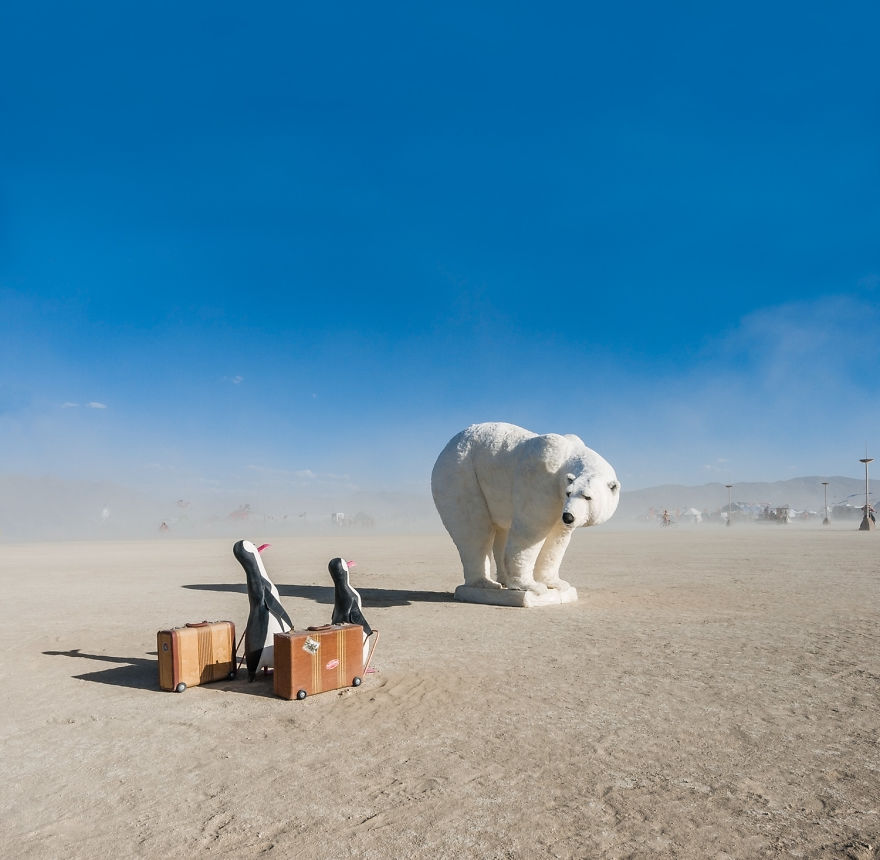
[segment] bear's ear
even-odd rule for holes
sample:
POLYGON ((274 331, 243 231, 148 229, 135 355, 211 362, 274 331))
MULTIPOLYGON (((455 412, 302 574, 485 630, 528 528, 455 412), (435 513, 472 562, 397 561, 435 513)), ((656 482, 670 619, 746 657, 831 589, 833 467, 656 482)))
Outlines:
POLYGON ((618 481, 611 481, 608 485, 610 490, 614 493, 618 492, 620 486, 618 481))
POLYGON ((576 477, 574 474, 570 473, 569 472, 566 476, 567 483, 570 484, 574 482, 576 477))

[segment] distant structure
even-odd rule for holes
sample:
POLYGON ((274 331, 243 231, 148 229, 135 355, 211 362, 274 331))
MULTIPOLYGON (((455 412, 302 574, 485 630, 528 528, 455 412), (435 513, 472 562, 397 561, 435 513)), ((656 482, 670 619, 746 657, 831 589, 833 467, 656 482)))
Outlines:
POLYGON ((727 510, 728 514, 727 519, 727 526, 732 526, 732 509, 731 494, 732 484, 726 484, 725 486, 728 490, 728 505, 727 510))
POLYGON ((823 481, 822 484, 824 488, 824 513, 823 526, 827 526, 830 525, 829 512, 827 501, 827 487, 829 483, 828 481, 823 481))
POLYGON ((332 524, 336 526, 341 526, 345 525, 345 514, 342 512, 334 512, 330 515, 332 524))
POLYGON ((865 496, 864 515, 858 530, 865 531, 869 531, 875 528, 875 521, 874 512, 869 500, 868 464, 875 458, 869 458, 866 451, 866 457, 859 460, 865 465, 865 496))
POLYGON ((252 513, 250 504, 242 504, 241 506, 227 516, 227 519, 243 521, 248 519, 252 513))
POLYGON ((360 511, 351 518, 350 523, 353 526, 364 528, 373 528, 375 525, 375 519, 370 515, 362 511, 360 511))

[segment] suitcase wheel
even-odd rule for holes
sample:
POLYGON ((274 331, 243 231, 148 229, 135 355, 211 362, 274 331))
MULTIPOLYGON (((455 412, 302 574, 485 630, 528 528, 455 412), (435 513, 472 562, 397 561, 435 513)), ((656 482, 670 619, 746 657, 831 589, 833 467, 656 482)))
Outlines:
POLYGON ((301 689, 297 691, 296 697, 298 700, 302 700, 306 698, 307 694, 306 690, 301 689))
POLYGON ((361 685, 362 681, 362 679, 358 676, 357 676, 352 680, 352 685, 353 687, 357 687, 361 685))
POLYGON ((176 686, 175 690, 177 693, 181 693, 185 691, 187 685, 185 683, 181 682, 176 686))
POLYGON ((235 678, 237 674, 237 670, 233 669, 228 675, 228 679, 231 680, 235 678))

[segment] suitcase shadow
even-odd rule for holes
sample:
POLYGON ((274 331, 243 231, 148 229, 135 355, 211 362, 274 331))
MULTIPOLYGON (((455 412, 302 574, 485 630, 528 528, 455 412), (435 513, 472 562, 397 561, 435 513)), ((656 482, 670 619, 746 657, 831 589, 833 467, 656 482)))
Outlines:
MULTIPOLYGON (((455 602, 453 592, 443 592, 401 589, 366 588, 358 587, 358 591, 361 597, 365 608, 374 607, 404 606, 422 602, 432 602, 436 603, 455 602)), ((275 583, 281 597, 305 598, 319 604, 332 606, 334 602, 334 589, 328 586, 306 585, 284 585, 275 583)), ((248 588, 243 584, 215 583, 217 584, 192 584, 181 586, 187 589, 239 593, 246 594, 248 588)))
MULTIPOLYGON (((128 688, 142 689, 167 695, 169 691, 160 689, 157 680, 157 661, 143 658, 124 658, 86 653, 77 648, 64 651, 57 650, 41 652, 49 656, 64 656, 120 664, 113 668, 74 675, 73 678, 128 688)), ((205 688, 225 692, 250 695, 270 699, 275 699, 272 674, 260 672, 252 683, 248 680, 246 667, 242 666, 235 678, 199 685, 205 688)), ((157 652, 148 652, 154 656, 157 652)))
POLYGON ((51 656, 64 656, 119 664, 112 668, 88 672, 72 676, 78 679, 124 687, 142 689, 159 692, 157 681, 157 661, 144 658, 117 657, 84 653, 79 648, 65 651, 44 651, 43 654, 51 656))

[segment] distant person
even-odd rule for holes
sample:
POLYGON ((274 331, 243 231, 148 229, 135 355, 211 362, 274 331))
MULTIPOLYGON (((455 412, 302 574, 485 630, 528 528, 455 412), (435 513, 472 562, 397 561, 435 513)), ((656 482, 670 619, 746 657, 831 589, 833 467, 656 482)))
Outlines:
POLYGON ((664 509, 662 517, 662 522, 663 526, 669 526, 671 523, 671 518, 668 510, 664 509))

